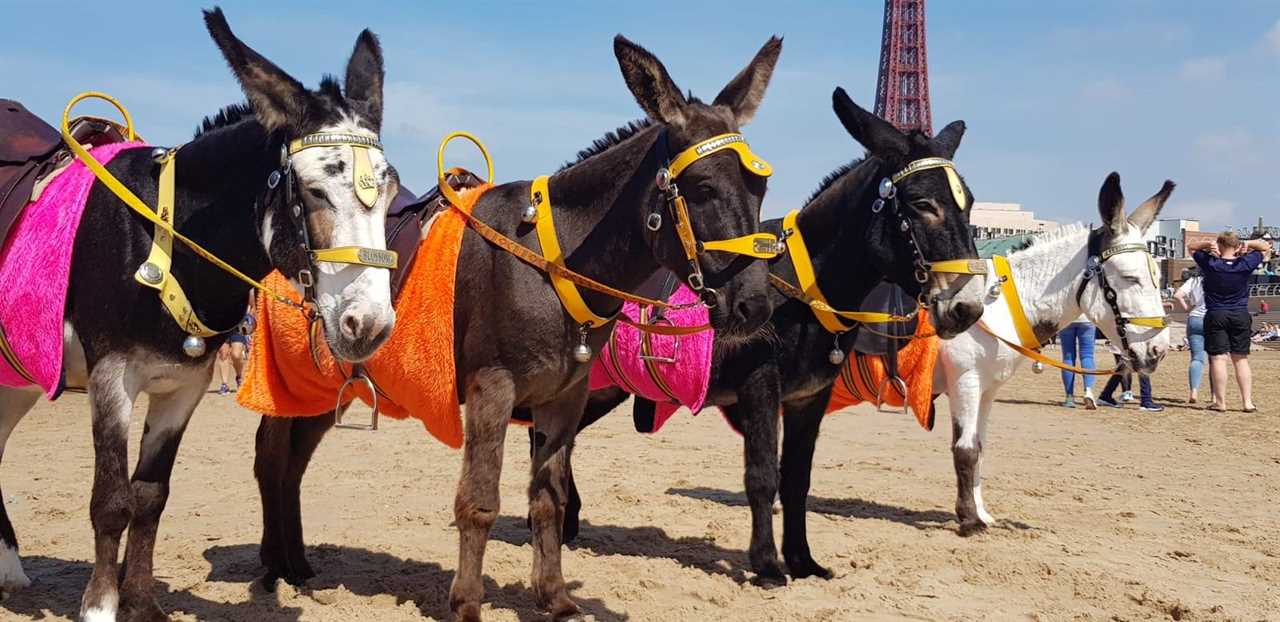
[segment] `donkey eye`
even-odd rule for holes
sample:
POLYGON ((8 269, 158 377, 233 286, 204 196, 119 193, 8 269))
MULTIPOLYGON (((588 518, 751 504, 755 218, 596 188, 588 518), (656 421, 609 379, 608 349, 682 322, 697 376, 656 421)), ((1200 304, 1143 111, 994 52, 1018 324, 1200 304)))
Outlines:
POLYGON ((324 191, 316 188, 308 188, 307 190, 310 195, 315 198, 324 201, 328 201, 327 195, 324 191))
POLYGON ((911 206, 918 212, 922 214, 926 214, 940 217, 942 214, 942 209, 937 203, 937 202, 931 199, 921 199, 911 202, 911 206))

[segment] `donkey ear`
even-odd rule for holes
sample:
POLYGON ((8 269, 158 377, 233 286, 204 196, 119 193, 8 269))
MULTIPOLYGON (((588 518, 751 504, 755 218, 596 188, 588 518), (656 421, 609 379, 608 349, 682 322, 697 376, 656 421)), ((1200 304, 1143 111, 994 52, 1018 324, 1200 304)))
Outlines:
POLYGON ((833 93, 833 109, 849 134, 875 155, 897 159, 905 158, 909 150, 908 137, 886 121, 863 109, 853 102, 842 87, 837 87, 833 93))
POLYGON ((933 141, 941 155, 948 159, 952 159, 960 144, 966 130, 966 124, 962 121, 958 120, 949 124, 940 131, 933 139, 933 141))
POLYGON ((1172 180, 1166 180, 1159 192, 1140 205, 1129 217, 1129 222, 1145 233, 1156 218, 1176 186, 1172 180))
POLYGON ((382 52, 377 36, 367 29, 359 35, 347 67, 344 85, 346 99, 351 103, 356 104, 362 117, 370 124, 375 132, 381 131, 383 104, 384 66, 382 52))
POLYGON ((671 125, 682 125, 686 117, 683 110, 687 102, 661 62, 652 54, 619 34, 614 38, 614 48, 625 82, 646 114, 655 121, 671 125))
POLYGON ((204 11, 205 23, 210 34, 221 51, 255 111, 257 118, 269 132, 300 122, 304 115, 309 94, 305 87, 274 64, 247 46, 236 37, 230 28, 220 8, 216 8, 211 11, 204 11))
POLYGON ((1121 190, 1120 177, 1117 172, 1113 172, 1108 175, 1101 188, 1098 201, 1099 211, 1103 224, 1109 227, 1114 233, 1119 234, 1123 233, 1124 213, 1124 198, 1121 190))
POLYGON ((774 35, 763 46, 748 65, 734 77, 716 97, 713 104, 725 106, 733 111, 738 126, 744 126, 750 122, 761 103, 782 48, 782 39, 774 35))

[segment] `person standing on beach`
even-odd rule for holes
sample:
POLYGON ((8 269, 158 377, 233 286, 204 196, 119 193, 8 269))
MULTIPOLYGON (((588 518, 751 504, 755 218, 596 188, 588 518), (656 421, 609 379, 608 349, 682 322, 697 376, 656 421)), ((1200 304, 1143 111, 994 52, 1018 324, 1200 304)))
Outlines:
POLYGON ((1227 231, 1218 236, 1216 244, 1211 240, 1188 246, 1202 274, 1206 310, 1205 321, 1205 348, 1210 358, 1210 374, 1213 399, 1208 409, 1218 412, 1226 412, 1226 389, 1228 359, 1233 364, 1243 403, 1243 412, 1252 413, 1257 410, 1252 398, 1252 380, 1248 357, 1251 342, 1252 322, 1248 304, 1248 276, 1264 262, 1264 252, 1270 252, 1272 246, 1265 240, 1251 240, 1242 244, 1235 232, 1227 231))
POLYGON ((1195 404, 1198 400, 1198 389, 1202 381, 1204 368, 1206 362, 1204 322, 1206 311, 1204 300, 1203 277, 1196 273, 1186 280, 1174 294, 1174 299, 1188 314, 1186 331, 1191 360, 1188 370, 1189 392, 1188 403, 1195 404))

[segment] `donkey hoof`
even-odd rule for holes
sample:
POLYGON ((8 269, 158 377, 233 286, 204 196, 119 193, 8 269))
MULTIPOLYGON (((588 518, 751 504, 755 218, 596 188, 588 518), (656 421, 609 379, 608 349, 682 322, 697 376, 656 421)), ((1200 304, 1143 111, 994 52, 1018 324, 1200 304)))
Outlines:
POLYGON ((787 583, 786 571, 776 559, 771 561, 761 564, 755 570, 756 576, 752 583, 762 587, 771 588, 785 586, 787 583))
POLYGON ((828 569, 822 566, 810 557, 809 558, 793 561, 795 562, 788 561, 787 565, 790 575, 794 579, 801 579, 811 577, 815 577, 828 580, 834 577, 833 573, 828 569))
POLYGON ((453 607, 456 622, 481 622, 481 608, 479 603, 469 602, 465 603, 457 604, 453 607))
POLYGON ((127 594, 122 594, 120 608, 116 619, 122 622, 167 622, 170 618, 161 608, 152 596, 148 595, 131 598, 127 594))
POLYGON ((960 522, 958 533, 961 537, 969 537, 987 531, 988 525, 981 521, 976 519, 967 519, 960 522))
POLYGON ((561 595, 555 599, 547 608, 550 615, 550 619, 554 621, 564 621, 568 620, 581 619, 581 612, 577 605, 565 595, 561 595))

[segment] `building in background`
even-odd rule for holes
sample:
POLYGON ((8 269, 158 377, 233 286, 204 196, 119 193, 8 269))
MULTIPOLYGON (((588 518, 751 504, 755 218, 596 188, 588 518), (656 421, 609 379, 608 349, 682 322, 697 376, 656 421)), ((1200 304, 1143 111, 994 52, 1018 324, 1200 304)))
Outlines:
POLYGON ((970 226, 975 240, 986 240, 1046 232, 1057 228, 1059 223, 1052 221, 1036 219, 1033 212, 1023 210, 1021 204, 1014 203, 975 202, 970 215, 970 226))
POLYGON ((1195 219, 1160 219, 1145 233, 1145 239, 1149 251, 1157 260, 1170 259, 1183 259, 1191 257, 1186 248, 1187 232, 1196 233, 1200 232, 1200 222, 1195 219))

